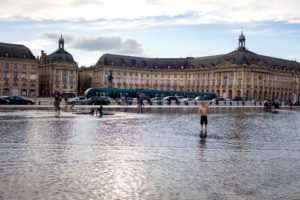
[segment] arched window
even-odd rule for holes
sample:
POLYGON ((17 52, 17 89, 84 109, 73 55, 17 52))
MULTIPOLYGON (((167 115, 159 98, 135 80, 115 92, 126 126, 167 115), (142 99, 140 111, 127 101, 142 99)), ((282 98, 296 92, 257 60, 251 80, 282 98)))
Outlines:
POLYGON ((6 89, 3 89, 3 96, 9 96, 10 94, 10 90, 8 88, 4 88, 6 89))
POLYGON ((32 90, 31 88, 30 93, 29 95, 32 96, 36 96, 36 92, 33 88, 32 90))
POLYGON ((22 89, 21 92, 21 96, 27 96, 27 90, 26 89, 22 89))

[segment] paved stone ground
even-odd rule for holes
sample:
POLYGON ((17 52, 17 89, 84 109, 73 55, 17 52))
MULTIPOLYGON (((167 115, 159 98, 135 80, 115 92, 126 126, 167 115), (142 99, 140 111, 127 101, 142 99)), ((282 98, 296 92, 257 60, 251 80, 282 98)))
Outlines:
POLYGON ((300 200, 300 193, 296 193, 290 196, 281 197, 274 200, 300 200))

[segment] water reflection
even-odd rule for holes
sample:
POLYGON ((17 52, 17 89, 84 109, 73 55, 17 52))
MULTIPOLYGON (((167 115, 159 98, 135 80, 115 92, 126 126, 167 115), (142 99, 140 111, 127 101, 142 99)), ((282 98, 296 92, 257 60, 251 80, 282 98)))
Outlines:
POLYGON ((90 115, 75 115, 69 112, 61 112, 60 116, 48 111, 17 111, 0 113, 0 171, 0 192, 0 199, 185 199, 270 199, 288 195, 298 192, 300 175, 297 171, 300 167, 299 148, 300 137, 297 131, 300 127, 299 121, 300 113, 296 111, 284 110, 276 115, 262 112, 257 109, 245 109, 241 110, 233 109, 210 109, 208 117, 208 128, 206 140, 201 138, 199 119, 194 109, 167 109, 161 109, 145 110, 145 114, 138 114, 133 111, 122 112, 116 109, 109 110, 116 114, 101 118, 90 115))

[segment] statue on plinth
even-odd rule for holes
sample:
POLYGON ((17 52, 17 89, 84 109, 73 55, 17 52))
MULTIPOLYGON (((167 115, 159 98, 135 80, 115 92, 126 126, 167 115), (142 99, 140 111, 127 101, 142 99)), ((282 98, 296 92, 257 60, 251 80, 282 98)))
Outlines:
POLYGON ((113 77, 114 79, 111 69, 109 72, 108 78, 107 76, 108 82, 108 86, 109 88, 112 87, 113 81, 113 77))

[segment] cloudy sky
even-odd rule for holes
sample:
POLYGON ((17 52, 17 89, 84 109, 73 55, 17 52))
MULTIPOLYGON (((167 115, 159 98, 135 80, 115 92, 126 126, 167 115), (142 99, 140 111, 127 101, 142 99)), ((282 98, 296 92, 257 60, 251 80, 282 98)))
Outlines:
POLYGON ((259 54, 300 61, 300 0, 248 0, 244 1, 238 0, 62 0, 58 1, 42 0, 0 0, 1 6, 0 18, 1 36, 0 42, 25 44, 38 57, 42 49, 49 54, 57 50, 59 37, 62 33, 65 40, 65 49, 71 53, 80 66, 89 66, 95 64, 102 54, 108 53, 147 57, 173 58, 190 56, 197 57, 227 53, 237 48, 239 36, 242 30, 246 37, 246 48, 259 54))

